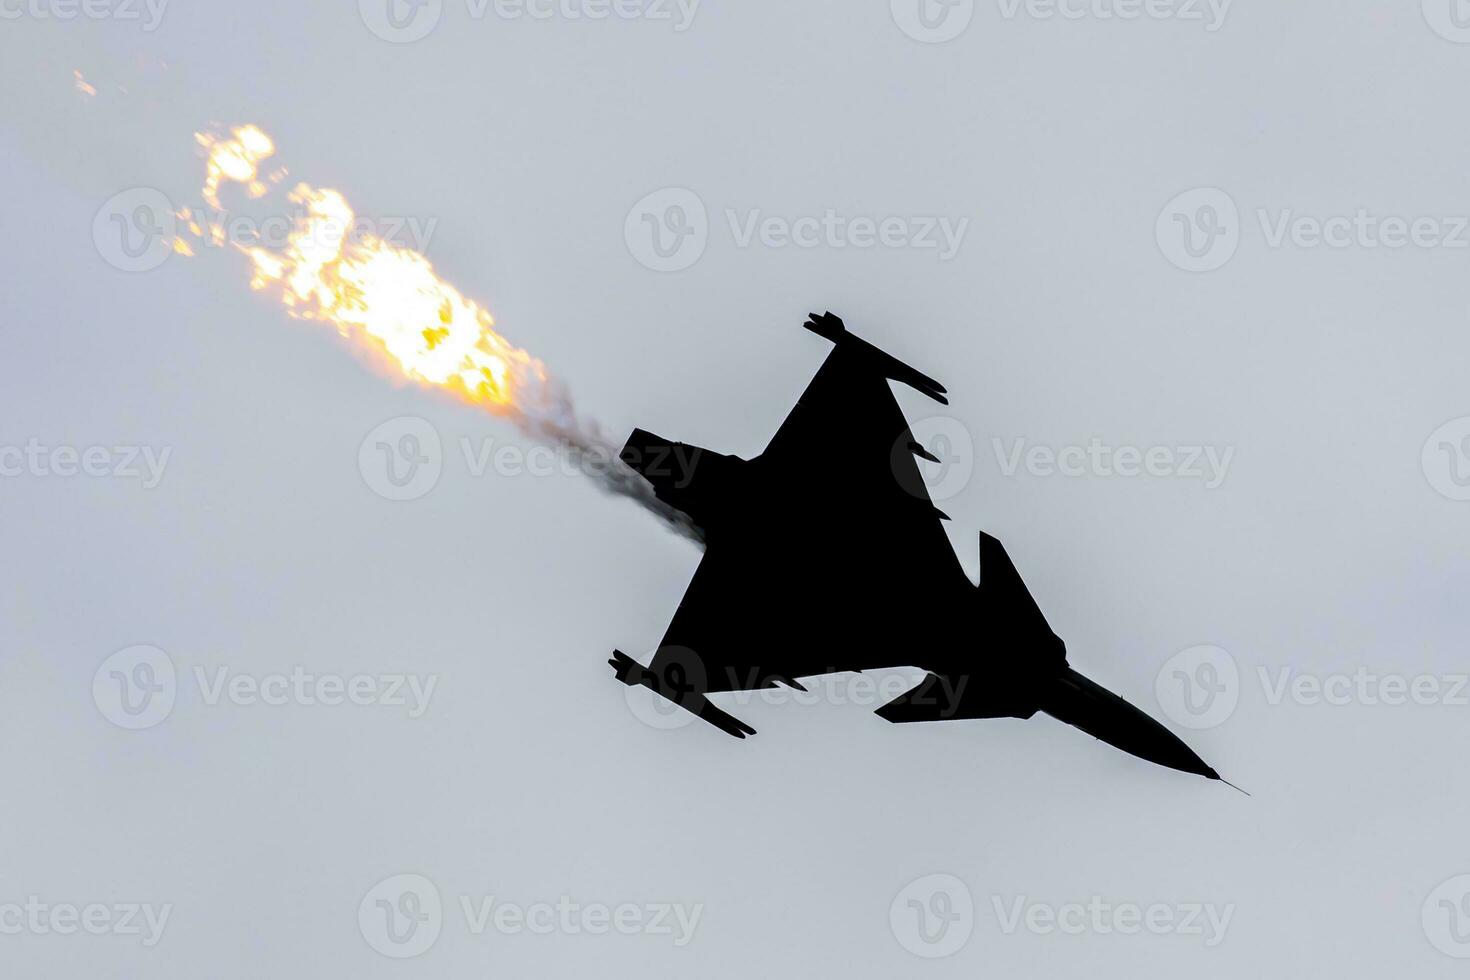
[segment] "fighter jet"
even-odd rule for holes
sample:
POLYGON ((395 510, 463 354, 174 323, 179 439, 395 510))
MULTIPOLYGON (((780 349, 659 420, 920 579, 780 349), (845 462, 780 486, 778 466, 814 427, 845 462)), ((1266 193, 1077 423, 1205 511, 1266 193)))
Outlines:
POLYGON ((703 533, 706 553, 647 668, 617 649, 608 661, 623 684, 641 684, 738 739, 756 731, 712 703, 709 694, 787 686, 805 690, 797 679, 830 673, 907 666, 928 671, 917 685, 876 711, 892 723, 1031 716, 1040 710, 1144 760, 1218 781, 1221 777, 1168 729, 1134 706, 1069 667, 1064 642, 1053 632, 1000 541, 981 532, 979 587, 963 573, 914 458, 939 460, 915 440, 888 382, 901 382, 945 405, 945 387, 847 331, 840 317, 813 314, 803 326, 836 345, 763 453, 749 460, 667 440, 636 428, 622 450, 622 460, 649 480, 660 499, 685 513, 703 533))

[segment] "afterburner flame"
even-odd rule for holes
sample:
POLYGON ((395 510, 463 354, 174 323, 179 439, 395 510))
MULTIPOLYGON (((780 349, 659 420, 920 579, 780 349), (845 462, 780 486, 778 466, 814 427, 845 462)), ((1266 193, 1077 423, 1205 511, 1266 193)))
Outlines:
MULTIPOLYGON (((339 191, 299 183, 288 197, 301 210, 284 242, 231 241, 219 195, 228 183, 241 184, 251 198, 263 198, 286 173, 282 168, 262 177, 261 165, 276 153, 273 140, 255 125, 236 127, 228 135, 197 133, 196 140, 207 156, 202 196, 213 210, 182 208, 177 214, 181 227, 201 243, 217 247, 228 243, 250 258, 253 288, 277 299, 292 317, 329 323, 348 339, 378 353, 404 377, 443 390, 515 421, 527 435, 560 448, 607 491, 631 498, 681 532, 699 541, 703 535, 684 514, 658 498, 649 482, 623 462, 595 423, 578 415, 565 389, 550 376, 541 362, 500 335, 489 312, 437 275, 425 255, 361 231, 354 210, 339 191)), ((195 254, 182 236, 174 245, 179 254, 195 254)))
POLYGON ((257 126, 250 125, 235 128, 230 138, 207 133, 195 133, 196 141, 208 151, 206 179, 202 191, 203 199, 216 208, 222 207, 217 194, 226 180, 245 184, 251 197, 260 198, 268 191, 267 185, 258 178, 258 163, 275 152, 273 141, 257 126))
MULTIPOLYGON (((545 386, 547 377, 543 364, 496 333, 492 315, 436 274, 424 255, 370 234, 355 233, 356 214, 340 192, 301 184, 292 191, 289 199, 303 209, 282 249, 240 245, 253 262, 252 288, 275 294, 294 317, 330 322, 345 337, 383 350, 409 378, 453 391, 465 399, 493 409, 511 408, 520 388, 545 386)), ((197 133, 195 137, 209 154, 203 197, 217 208, 222 185, 228 181, 245 184, 252 196, 261 196, 268 190, 259 177, 261 163, 275 152, 273 142, 258 126, 237 127, 229 139, 197 133)))

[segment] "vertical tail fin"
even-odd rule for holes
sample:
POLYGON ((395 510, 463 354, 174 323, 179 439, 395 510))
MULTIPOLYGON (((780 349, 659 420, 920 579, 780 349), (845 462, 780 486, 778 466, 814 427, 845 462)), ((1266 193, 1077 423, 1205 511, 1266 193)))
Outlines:
POLYGON ((980 583, 978 588, 979 618, 983 638, 988 645, 1004 654, 1027 650, 1028 657, 1040 655, 1044 660, 1054 660, 1059 666, 1065 663, 1065 644, 1053 632, 1000 541, 981 531, 980 540, 980 583))

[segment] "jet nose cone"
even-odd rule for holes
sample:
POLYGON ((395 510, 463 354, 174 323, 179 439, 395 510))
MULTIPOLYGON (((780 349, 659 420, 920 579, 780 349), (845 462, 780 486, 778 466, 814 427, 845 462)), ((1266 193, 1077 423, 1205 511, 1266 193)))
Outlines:
POLYGON ((1041 710, 1133 755, 1166 767, 1223 781, 1219 774, 1168 729, 1138 708, 1068 667, 1057 674, 1041 701, 1041 710))

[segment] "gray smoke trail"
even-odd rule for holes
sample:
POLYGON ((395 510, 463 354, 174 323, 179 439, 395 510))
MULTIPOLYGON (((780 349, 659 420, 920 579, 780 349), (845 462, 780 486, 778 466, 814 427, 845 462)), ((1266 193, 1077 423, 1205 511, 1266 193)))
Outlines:
POLYGON ((515 420, 524 434, 565 452, 581 472, 591 478, 604 491, 630 499, 663 521, 673 530, 702 545, 705 541, 703 532, 688 515, 658 498, 652 483, 620 459, 619 448, 609 441, 597 423, 579 416, 564 386, 552 379, 524 378, 522 392, 517 399, 515 420))

